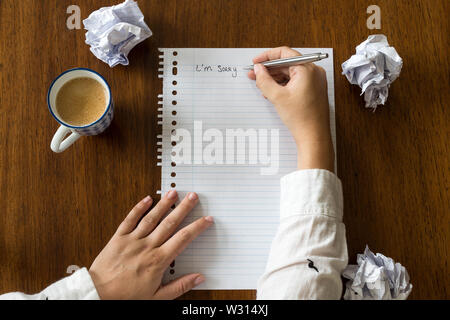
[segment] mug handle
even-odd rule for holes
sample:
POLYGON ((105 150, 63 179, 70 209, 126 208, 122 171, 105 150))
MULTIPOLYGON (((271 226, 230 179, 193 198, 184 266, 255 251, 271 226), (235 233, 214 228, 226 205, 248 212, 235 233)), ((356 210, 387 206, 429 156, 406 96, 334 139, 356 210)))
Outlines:
POLYGON ((51 143, 51 147, 52 151, 56 153, 60 153, 64 151, 81 137, 81 135, 64 126, 60 126, 53 138, 51 143), (64 139, 68 133, 72 133, 70 136, 65 139, 64 139))

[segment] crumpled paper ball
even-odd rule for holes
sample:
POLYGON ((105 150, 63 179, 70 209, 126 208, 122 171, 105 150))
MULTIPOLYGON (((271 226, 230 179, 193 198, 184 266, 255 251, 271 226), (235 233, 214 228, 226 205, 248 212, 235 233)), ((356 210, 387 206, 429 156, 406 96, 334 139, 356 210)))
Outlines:
POLYGON ((127 57, 130 51, 138 44, 151 36, 152 32, 145 22, 144 17, 136 2, 132 0, 126 0, 124 3, 110 7, 105 7, 91 13, 89 17, 83 21, 86 30, 88 30, 86 34, 86 42, 90 47, 91 52, 99 59, 106 62, 111 68, 119 64, 128 65, 129 61, 127 57))
POLYGON ((402 69, 403 61, 394 48, 390 46, 385 35, 379 34, 377 35, 370 35, 367 40, 356 47, 356 54, 342 64, 342 72, 347 78, 350 83, 360 86, 366 102, 366 108, 371 108, 375 111, 378 105, 384 105, 388 97, 388 93, 390 84, 397 79, 402 69))
POLYGON ((394 260, 379 253, 374 255, 366 245, 364 254, 357 254, 357 265, 348 265, 342 274, 344 278, 350 279, 346 284, 346 291, 344 297, 345 300, 406 300, 411 291, 413 286, 410 282, 409 276, 406 268, 399 263, 395 263, 394 260))

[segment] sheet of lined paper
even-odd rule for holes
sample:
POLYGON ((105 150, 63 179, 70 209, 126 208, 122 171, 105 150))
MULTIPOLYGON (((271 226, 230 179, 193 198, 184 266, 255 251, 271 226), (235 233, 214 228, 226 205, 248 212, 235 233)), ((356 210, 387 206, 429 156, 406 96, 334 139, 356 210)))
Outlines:
MULTIPOLYGON (((160 76, 163 80, 163 93, 160 97, 160 122, 163 128, 159 147, 162 170, 162 194, 175 187, 182 199, 188 191, 198 192, 201 202, 184 222, 182 227, 202 216, 213 215, 216 223, 188 247, 175 261, 165 275, 165 282, 188 273, 203 273, 207 281, 196 289, 255 289, 258 279, 264 270, 271 243, 279 222, 279 182, 281 177, 296 170, 297 155, 294 141, 279 118, 272 104, 263 97, 253 81, 249 80, 243 67, 252 63, 252 58, 267 49, 198 49, 169 48, 161 50, 161 61, 160 76), (247 148, 244 153, 226 147, 227 129, 241 130, 256 133, 257 142, 252 144, 250 138, 246 140, 247 148), (174 135, 180 129, 191 133, 192 147, 191 164, 182 163, 178 157, 187 155, 186 150, 178 155, 180 143, 172 147, 174 135), (208 163, 204 150, 213 141, 208 139, 208 133, 223 134, 222 148, 218 148, 212 153, 215 163, 208 163), (256 157, 251 158, 252 151, 256 157)), ((319 52, 328 53, 329 58, 316 63, 327 71, 332 133, 335 142, 333 52, 330 48, 298 49, 303 54, 319 52)))

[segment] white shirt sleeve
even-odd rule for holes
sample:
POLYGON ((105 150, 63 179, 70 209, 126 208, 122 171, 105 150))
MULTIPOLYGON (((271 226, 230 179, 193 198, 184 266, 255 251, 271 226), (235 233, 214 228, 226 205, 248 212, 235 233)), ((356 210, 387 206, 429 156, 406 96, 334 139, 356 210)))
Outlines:
POLYGON ((257 294, 257 299, 340 299, 342 294, 342 286, 341 273, 348 263, 348 258, 344 224, 342 223, 343 211, 343 198, 341 182, 336 175, 326 170, 314 169, 293 172, 281 179, 280 220, 280 225, 272 244, 265 272, 258 281, 257 294))
POLYGON ((100 299, 93 282, 87 269, 83 268, 78 270, 72 275, 54 283, 38 294, 30 295, 18 292, 8 293, 0 296, 0 300, 98 300, 100 299))

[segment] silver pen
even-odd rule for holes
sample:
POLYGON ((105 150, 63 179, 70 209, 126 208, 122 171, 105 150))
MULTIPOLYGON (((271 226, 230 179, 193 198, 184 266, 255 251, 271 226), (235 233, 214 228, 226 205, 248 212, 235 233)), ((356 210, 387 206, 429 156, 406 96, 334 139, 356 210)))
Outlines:
MULTIPOLYGON (((304 64, 322 60, 329 57, 327 53, 314 53, 312 54, 306 54, 301 56, 297 56, 288 58, 279 59, 267 61, 260 63, 267 68, 287 67, 291 66, 304 64)), ((255 65, 250 65, 245 67, 244 66, 244 70, 253 70, 255 65)))

